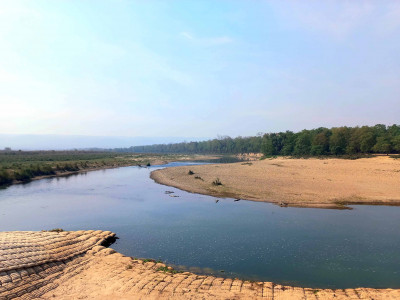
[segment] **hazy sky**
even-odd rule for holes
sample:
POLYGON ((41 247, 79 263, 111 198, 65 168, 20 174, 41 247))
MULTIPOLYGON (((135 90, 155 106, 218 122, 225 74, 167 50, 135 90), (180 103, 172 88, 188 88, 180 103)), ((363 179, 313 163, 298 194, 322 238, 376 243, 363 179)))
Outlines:
POLYGON ((38 0, 32 1, 0 0, 0 133, 17 134, 71 134, 103 136, 149 136, 214 137, 218 135, 252 135, 263 132, 346 125, 363 125, 400 123, 400 1, 161 1, 88 0, 84 1, 38 0))

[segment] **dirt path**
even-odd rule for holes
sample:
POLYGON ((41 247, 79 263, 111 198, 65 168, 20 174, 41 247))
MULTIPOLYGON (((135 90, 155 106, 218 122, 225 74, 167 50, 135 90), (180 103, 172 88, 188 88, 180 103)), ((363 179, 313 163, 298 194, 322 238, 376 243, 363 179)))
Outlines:
POLYGON ((400 159, 395 159, 385 156, 353 160, 337 159, 298 159, 280 158, 230 164, 201 165, 197 166, 168 168, 151 172, 151 177, 157 182, 191 192, 212 195, 218 197, 228 197, 259 201, 271 202, 285 206, 335 208, 343 208, 348 204, 371 204, 400 205, 400 159), (213 185, 212 182, 218 177, 223 185, 213 185), (194 171, 193 175, 188 174, 189 170, 194 171))
POLYGON ((400 290, 387 289, 381 290, 364 288, 340 290, 324 290, 276 285, 270 282, 252 282, 235 279, 227 279, 210 276, 202 276, 191 273, 171 273, 164 264, 133 259, 122 255, 109 248, 100 245, 115 235, 111 232, 95 231, 80 231, 76 232, 0 232, 0 299, 264 299, 268 300, 279 299, 400 299, 400 290))

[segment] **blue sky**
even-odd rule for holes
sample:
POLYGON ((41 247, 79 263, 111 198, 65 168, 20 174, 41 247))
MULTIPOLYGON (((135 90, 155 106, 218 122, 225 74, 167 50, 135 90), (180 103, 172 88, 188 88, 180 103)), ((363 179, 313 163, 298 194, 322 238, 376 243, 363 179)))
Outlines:
POLYGON ((1 0, 0 8, 0 134, 58 134, 104 136, 193 137, 214 137, 218 135, 243 136, 285 130, 297 131, 306 128, 400 123, 400 1, 161 1, 89 0, 85 1, 37 0, 33 1, 1 0))

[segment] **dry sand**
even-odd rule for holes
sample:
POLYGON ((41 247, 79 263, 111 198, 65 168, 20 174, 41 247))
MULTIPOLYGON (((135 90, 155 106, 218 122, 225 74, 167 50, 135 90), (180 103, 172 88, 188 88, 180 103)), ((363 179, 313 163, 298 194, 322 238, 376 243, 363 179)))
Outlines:
POLYGON ((229 164, 219 164, 169 168, 153 171, 151 177, 157 182, 191 192, 212 195, 218 197, 228 197, 269 202, 285 206, 329 208, 343 208, 351 204, 400 205, 400 159, 396 159, 385 156, 353 160, 337 159, 300 159, 280 158, 229 164), (223 185, 215 186, 211 183, 218 177, 223 185), (188 175, 189 170, 193 171, 195 175, 188 175))
POLYGON ((147 262, 124 256, 111 249, 100 245, 115 235, 108 231, 80 231, 76 232, 0 232, 0 299, 263 299, 267 300, 280 299, 400 299, 400 289, 375 289, 363 288, 339 290, 305 288, 276 285, 270 282, 253 282, 209 276, 202 276, 191 273, 181 273, 173 274, 157 270, 165 265, 161 263, 147 262))

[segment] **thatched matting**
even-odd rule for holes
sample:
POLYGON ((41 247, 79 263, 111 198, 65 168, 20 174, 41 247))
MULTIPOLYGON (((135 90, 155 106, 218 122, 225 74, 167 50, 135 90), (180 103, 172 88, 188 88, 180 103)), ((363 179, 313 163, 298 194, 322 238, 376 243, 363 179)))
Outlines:
POLYGON ((324 290, 276 285, 270 282, 253 282, 234 279, 200 275, 187 272, 173 274, 163 263, 148 262, 124 256, 100 245, 115 235, 108 231, 79 231, 74 232, 6 232, 0 233, 0 299, 135 299, 296 299, 400 299, 400 290, 387 289, 383 290, 363 288, 340 290, 324 290))

